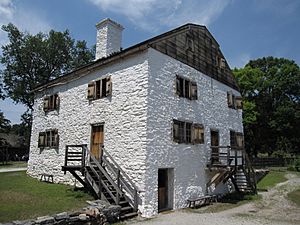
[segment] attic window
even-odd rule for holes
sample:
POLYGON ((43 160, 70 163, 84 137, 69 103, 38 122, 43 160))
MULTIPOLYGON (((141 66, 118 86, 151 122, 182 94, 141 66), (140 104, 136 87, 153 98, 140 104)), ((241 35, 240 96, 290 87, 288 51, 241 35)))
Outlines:
POLYGON ((203 125, 199 124, 194 124, 190 122, 186 122, 177 120, 173 120, 173 141, 179 143, 184 143, 188 144, 191 143, 196 144, 200 144, 204 143, 204 129, 203 125))
POLYGON ((59 106, 59 98, 58 94, 54 94, 54 95, 44 97, 43 111, 44 110, 46 112, 54 110, 57 110, 59 106))
POLYGON ((186 39, 186 50, 192 51, 193 53, 194 49, 194 41, 191 37, 187 36, 186 39))
POLYGON ((96 81, 90 82, 88 85, 88 90, 87 97, 89 100, 93 100, 98 99, 109 96, 112 94, 112 85, 111 78, 110 76, 96 81))
POLYGON ((184 97, 193 100, 197 100, 197 83, 186 79, 179 76, 176 76, 176 94, 180 97, 184 97))
POLYGON ((242 109, 243 105, 242 102, 242 98, 241 96, 237 96, 233 95, 232 91, 228 91, 227 94, 227 100, 228 106, 229 108, 238 109, 242 109))
POLYGON ((59 139, 58 130, 56 129, 51 129, 53 130, 48 130, 45 132, 40 132, 39 135, 38 143, 38 147, 41 148, 47 147, 56 148, 58 147, 59 139))

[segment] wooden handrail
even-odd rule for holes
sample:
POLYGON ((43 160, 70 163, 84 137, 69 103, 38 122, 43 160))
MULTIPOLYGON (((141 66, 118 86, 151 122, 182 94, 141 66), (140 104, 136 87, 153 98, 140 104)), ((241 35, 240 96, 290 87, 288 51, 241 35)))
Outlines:
POLYGON ((134 186, 134 190, 135 189, 139 192, 140 190, 139 189, 132 181, 129 177, 116 162, 110 154, 103 148, 102 147, 103 155, 104 156, 106 155, 104 155, 105 153, 108 157, 113 163, 116 168, 117 166, 117 170, 118 168, 122 174, 123 178, 124 176, 133 188, 134 186))

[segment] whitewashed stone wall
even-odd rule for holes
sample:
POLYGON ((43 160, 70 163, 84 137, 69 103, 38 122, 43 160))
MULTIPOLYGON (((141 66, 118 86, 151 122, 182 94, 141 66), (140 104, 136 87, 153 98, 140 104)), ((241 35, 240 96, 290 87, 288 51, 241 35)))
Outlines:
MULTIPOLYGON (((227 107, 227 91, 232 90, 235 95, 239 95, 238 92, 219 82, 180 62, 151 48, 149 51, 149 91, 148 100, 147 131, 147 157, 146 184, 144 208, 143 212, 144 216, 150 216, 156 214, 158 209, 158 168, 174 168, 174 194, 173 209, 186 207, 186 200, 190 197, 203 195, 206 191, 206 184, 212 176, 207 167, 211 152, 210 147, 210 129, 215 129, 219 130, 220 140, 220 145, 230 145, 230 129, 243 133, 242 118, 242 112, 227 107), (205 143, 193 145, 189 144, 178 144, 172 141, 172 123, 173 119, 177 119, 202 124, 204 125, 205 133, 205 143), (181 98, 176 95, 176 74, 197 82, 198 90, 198 100, 190 100, 185 98, 181 98)), ((226 191, 225 187, 220 187, 218 191, 222 192, 226 191)))
MULTIPOLYGON (((60 182, 72 184, 75 180, 70 174, 64 175, 60 168, 64 163, 65 144, 90 144, 91 130, 91 125, 97 123, 104 123, 104 143, 105 147, 140 189, 141 204, 139 206, 142 215, 148 217, 157 214, 158 204, 157 182, 158 168, 174 168, 174 184, 173 209, 186 207, 186 200, 190 197, 205 194, 206 184, 213 174, 208 171, 206 166, 210 156, 210 128, 218 129, 220 134, 220 145, 230 145, 230 129, 240 132, 243 132, 241 111, 230 109, 227 105, 227 91, 231 89, 236 96, 240 93, 225 85, 174 59, 151 49, 144 52, 102 68, 76 80, 47 90, 42 93, 37 94, 35 99, 28 174, 35 177, 44 172, 53 174, 55 182, 60 182), (184 144, 178 144, 172 141, 172 124, 173 118, 203 124, 205 129, 205 144, 190 145, 184 144), (89 102, 86 97, 88 82, 106 76, 112 76, 112 97, 99 99, 89 102), (185 98, 179 98, 175 93, 175 86, 176 74, 197 82, 198 88, 198 100, 192 101, 185 98), (37 146, 38 142, 38 133, 52 128, 58 129, 60 140, 58 151, 51 149, 45 149, 41 152, 37 146), (60 97, 60 110, 45 114, 43 110, 43 95, 58 93, 60 97)), ((227 190, 221 186, 217 191, 223 192, 227 190)))
POLYGON ((78 79, 45 91, 36 95, 34 107, 32 131, 28 172, 30 176, 38 178, 41 173, 53 174, 55 183, 56 182, 73 184, 75 179, 68 173, 64 175, 60 167, 64 165, 65 145, 70 144, 88 144, 90 147, 91 129, 91 125, 97 123, 104 123, 104 145, 106 149, 129 175, 140 189, 144 189, 146 151, 147 93, 148 65, 146 53, 141 53, 131 57, 127 58, 112 65, 109 65, 78 79), (88 82, 107 76, 111 76, 112 82, 112 96, 92 101, 87 101, 87 88, 88 82), (38 147, 38 133, 52 128, 58 129, 59 137, 59 147, 58 151, 50 148, 44 149, 41 153, 38 147), (46 114, 43 110, 43 96, 47 94, 52 94, 57 92, 60 97, 60 106, 59 111, 52 111, 46 114))

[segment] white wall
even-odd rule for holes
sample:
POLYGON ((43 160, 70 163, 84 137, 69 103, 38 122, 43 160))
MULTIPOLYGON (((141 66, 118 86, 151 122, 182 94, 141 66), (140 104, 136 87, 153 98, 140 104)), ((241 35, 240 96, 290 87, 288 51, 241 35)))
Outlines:
POLYGON ((238 92, 219 82, 180 62, 151 48, 149 51, 149 86, 147 128, 147 157, 146 186, 146 200, 143 213, 146 217, 157 213, 158 202, 157 195, 157 182, 158 168, 174 168, 174 208, 179 208, 186 207, 186 200, 190 197, 205 194, 206 188, 206 184, 212 175, 208 170, 206 166, 210 157, 210 128, 218 129, 220 136, 220 145, 230 145, 230 129, 240 132, 243 131, 241 111, 228 108, 227 103, 227 91, 232 90, 235 95, 239 95, 238 92), (205 144, 178 144, 172 141, 172 123, 173 119, 183 120, 203 124, 205 131, 205 144), (198 101, 178 97, 175 92, 175 88, 176 74, 197 82, 198 90, 198 101))
POLYGON ((148 65, 146 53, 144 52, 102 68, 83 77, 65 84, 47 90, 36 95, 34 107, 28 174, 34 177, 38 177, 42 173, 54 174, 54 182, 73 183, 75 179, 68 173, 64 175, 60 168, 64 163, 65 145, 70 144, 88 144, 90 147, 91 129, 91 124, 104 122, 104 144, 106 149, 129 175, 138 187, 144 190, 145 159, 146 141, 147 83, 148 65), (106 76, 111 76, 112 82, 112 96, 92 101, 87 100, 87 87, 88 82, 106 76), (44 149, 41 153, 38 147, 38 133, 52 128, 58 129, 59 137, 59 147, 58 151, 50 148, 44 149), (46 94, 58 93, 60 97, 60 106, 59 111, 52 111, 46 114, 43 110, 43 96, 46 94))

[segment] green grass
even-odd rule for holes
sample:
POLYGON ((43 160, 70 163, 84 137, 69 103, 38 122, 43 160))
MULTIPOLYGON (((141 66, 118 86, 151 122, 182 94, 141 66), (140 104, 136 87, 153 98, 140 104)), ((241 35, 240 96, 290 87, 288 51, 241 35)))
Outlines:
POLYGON ((287 172, 283 170, 272 170, 257 184, 257 188, 262 190, 269 189, 273 187, 278 183, 284 182, 287 181, 287 177, 286 179, 285 176, 287 172))
POLYGON ((7 222, 14 220, 22 220, 34 218, 41 216, 50 215, 59 212, 77 210, 87 205, 85 201, 93 198, 87 194, 81 191, 74 191, 72 187, 64 185, 46 183, 29 177, 23 172, 14 172, 0 173, 0 223, 7 222))
POLYGON ((0 169, 11 168, 26 168, 27 166, 27 162, 21 161, 11 161, 5 164, 1 163, 0 164, 0 169))
POLYGON ((296 204, 300 207, 300 189, 299 189, 297 190, 296 190, 292 192, 288 193, 288 199, 295 203, 296 204))

